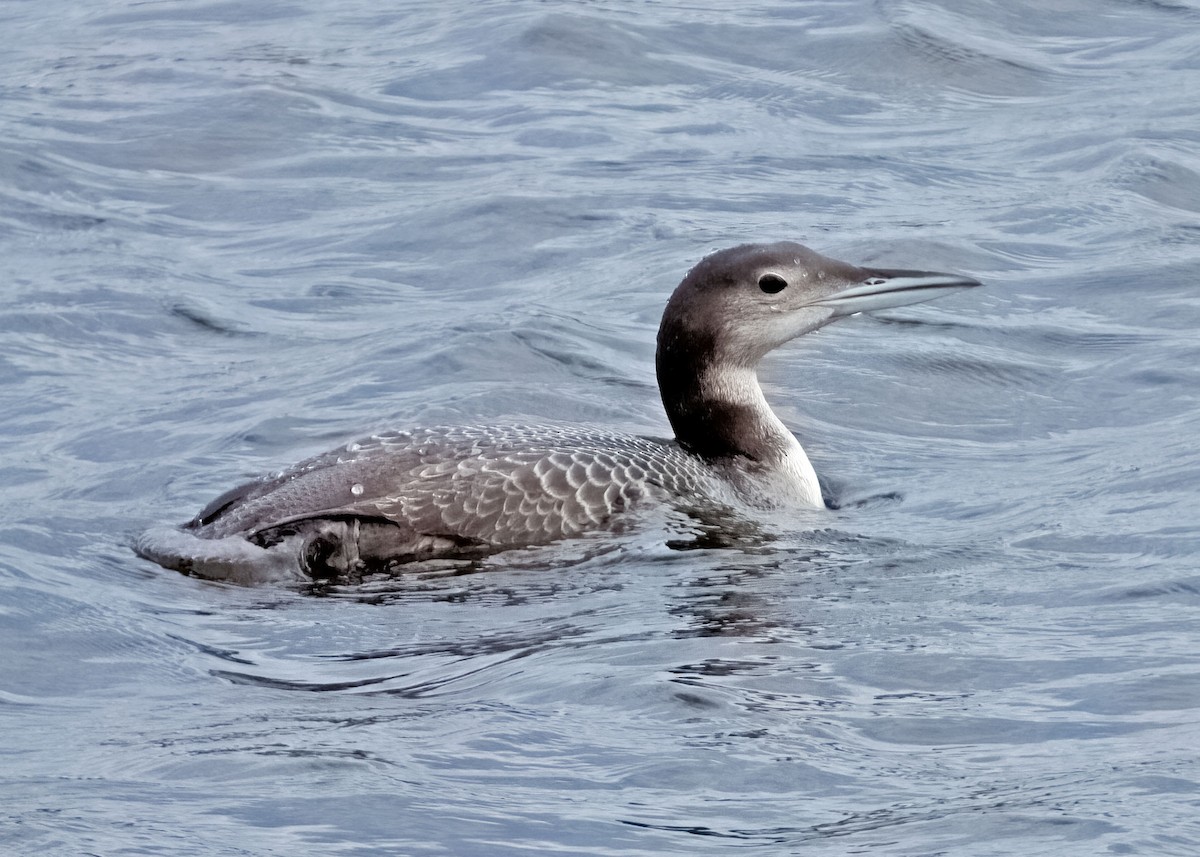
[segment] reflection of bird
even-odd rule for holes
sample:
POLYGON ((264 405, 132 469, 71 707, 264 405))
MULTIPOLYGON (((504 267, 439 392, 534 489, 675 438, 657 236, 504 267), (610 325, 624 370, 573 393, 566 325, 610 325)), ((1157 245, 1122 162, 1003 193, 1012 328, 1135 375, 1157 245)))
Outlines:
POLYGON ((767 404, 756 377, 756 364, 771 349, 846 315, 924 301, 979 282, 951 274, 866 269, 829 259, 795 243, 738 246, 709 256, 690 271, 669 299, 658 334, 657 371, 662 400, 676 437, 673 443, 609 432, 550 425, 423 429, 383 434, 301 462, 281 474, 237 488, 219 497, 182 529, 153 529, 138 540, 137 551, 165 566, 216 577, 240 577, 252 567, 301 569, 316 576, 329 576, 427 557, 476 555, 500 549, 544 543, 605 526, 620 512, 651 500, 688 508, 734 504, 771 508, 818 508, 823 506, 818 481, 804 450, 767 404))

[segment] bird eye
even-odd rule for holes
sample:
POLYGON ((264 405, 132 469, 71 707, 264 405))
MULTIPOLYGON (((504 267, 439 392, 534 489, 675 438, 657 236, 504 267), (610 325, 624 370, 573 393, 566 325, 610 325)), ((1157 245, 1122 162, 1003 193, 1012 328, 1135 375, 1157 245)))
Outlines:
POLYGON ((768 273, 763 275, 758 282, 759 287, 764 293, 771 294, 777 294, 789 285, 786 280, 775 274, 768 273))

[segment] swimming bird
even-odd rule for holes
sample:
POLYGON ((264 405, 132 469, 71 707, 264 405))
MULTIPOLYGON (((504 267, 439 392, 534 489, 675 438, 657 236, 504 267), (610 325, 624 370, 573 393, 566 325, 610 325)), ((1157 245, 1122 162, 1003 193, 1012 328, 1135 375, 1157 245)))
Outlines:
POLYGON ((387 568, 424 558, 476 556, 510 548, 548 543, 610 526, 641 505, 666 502, 686 509, 711 506, 759 509, 823 509, 819 481, 803 448, 768 405, 755 373, 760 360, 774 348, 838 319, 866 311, 917 303, 981 283, 957 274, 865 268, 828 258, 794 242, 742 245, 710 254, 689 271, 668 300, 658 332, 656 366, 661 399, 676 438, 666 441, 594 429, 525 425, 429 428, 377 434, 224 493, 181 528, 153 528, 136 542, 136 552, 169 568, 227 580, 302 573, 321 578, 387 568))

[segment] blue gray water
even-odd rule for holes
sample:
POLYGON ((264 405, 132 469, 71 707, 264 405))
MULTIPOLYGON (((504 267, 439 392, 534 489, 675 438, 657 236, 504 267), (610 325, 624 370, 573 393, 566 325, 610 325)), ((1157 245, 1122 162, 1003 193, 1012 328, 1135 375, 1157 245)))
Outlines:
POLYGON ((0 647, 0 850, 7 854, 569 855, 1195 855, 1200 846, 1200 6, 1193 0, 702 2, 247 3, 42 1, 0 7, 0 647), (767 544, 691 543, 653 517, 627 533, 499 556, 471 575, 419 571, 353 588, 241 587, 185 578, 134 557, 129 540, 147 525, 185 520, 231 484, 386 426, 549 418, 666 435, 652 374, 654 328, 668 293, 689 265, 719 246, 789 238, 855 263, 963 271, 988 288, 837 324, 774 355, 763 371, 768 393, 844 506, 812 526, 775 525, 767 544))

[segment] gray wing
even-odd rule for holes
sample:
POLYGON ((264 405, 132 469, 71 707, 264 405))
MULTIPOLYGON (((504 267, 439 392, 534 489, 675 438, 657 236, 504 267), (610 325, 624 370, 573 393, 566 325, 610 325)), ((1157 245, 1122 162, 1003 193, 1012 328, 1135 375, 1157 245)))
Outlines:
POLYGON ((349 517, 388 521, 415 535, 436 536, 500 547, 543 543, 603 526, 612 516, 651 497, 659 499, 705 493, 714 487, 711 475, 701 463, 672 444, 628 435, 598 432, 582 434, 554 426, 433 428, 378 435, 307 460, 280 474, 233 490, 213 501, 189 526, 200 537, 248 536, 302 520, 349 517))

